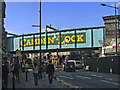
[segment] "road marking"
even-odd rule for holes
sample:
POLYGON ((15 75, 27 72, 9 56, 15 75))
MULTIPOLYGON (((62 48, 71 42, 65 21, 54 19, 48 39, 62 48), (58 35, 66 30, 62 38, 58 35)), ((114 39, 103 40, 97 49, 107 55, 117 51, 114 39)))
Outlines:
POLYGON ((105 79, 109 80, 113 80, 110 78, 105 78, 105 79))
POLYGON ((102 77, 104 76, 100 76, 92 74, 90 75, 93 76, 98 77, 102 77))
POLYGON ((74 78, 63 76, 58 76, 61 77, 69 79, 74 79, 74 78))
POLYGON ((92 79, 89 77, 84 77, 84 78, 88 79, 92 79))
POLYGON ((104 80, 100 80, 103 82, 110 83, 108 84, 120 85, 120 84, 112 82, 111 82, 104 80))
POLYGON ((91 76, 96 76, 98 75, 91 74, 91 76))
POLYGON ((93 79, 89 77, 78 76, 74 76, 82 79, 93 79))

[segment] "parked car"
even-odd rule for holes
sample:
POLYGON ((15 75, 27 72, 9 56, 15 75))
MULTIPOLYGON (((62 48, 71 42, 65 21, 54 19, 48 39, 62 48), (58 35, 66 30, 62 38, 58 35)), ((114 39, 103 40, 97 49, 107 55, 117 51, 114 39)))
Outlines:
POLYGON ((64 71, 74 71, 75 73, 76 70, 74 62, 67 62, 64 67, 64 71))
POLYGON ((73 62, 75 66, 76 69, 79 69, 83 67, 82 65, 82 61, 80 60, 74 60, 70 59, 66 62, 73 62))

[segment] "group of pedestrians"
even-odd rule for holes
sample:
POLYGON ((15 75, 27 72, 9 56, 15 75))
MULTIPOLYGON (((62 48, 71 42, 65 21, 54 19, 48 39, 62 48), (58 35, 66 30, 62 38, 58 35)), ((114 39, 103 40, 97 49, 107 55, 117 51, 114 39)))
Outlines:
MULTIPOLYGON (((7 58, 8 57, 4 57, 2 60, 2 88, 3 90, 7 89, 8 84, 8 80, 11 75, 10 73, 12 73, 12 77, 16 76, 15 77, 15 78, 19 83, 19 71, 20 67, 18 63, 19 62, 10 63, 7 58)), ((19 60, 14 60, 17 61, 19 60)))
POLYGON ((55 72, 54 67, 54 65, 53 65, 51 60, 50 60, 48 65, 44 65, 46 64, 43 62, 42 63, 39 67, 36 62, 35 64, 34 62, 33 73, 35 85, 38 85, 38 77, 40 76, 42 80, 43 85, 45 85, 46 74, 48 74, 49 82, 51 84, 52 84, 54 72, 55 72))
MULTIPOLYGON (((37 63, 34 63, 33 68, 33 73, 34 81, 35 85, 38 85, 38 78, 40 77, 42 80, 43 85, 45 85, 46 76, 48 73, 48 80, 50 81, 47 81, 51 84, 52 84, 54 73, 55 75, 54 71, 55 73, 54 65, 53 65, 51 60, 50 59, 49 64, 46 65, 43 61, 39 66, 37 63)), ((8 83, 8 79, 10 75, 11 72, 13 76, 12 77, 16 76, 15 77, 15 81, 16 79, 19 83, 19 76, 20 70, 20 66, 17 62, 11 63, 9 63, 6 57, 4 59, 3 57, 2 68, 2 88, 3 90, 7 89, 8 83)), ((16 61, 18 61, 17 59, 16 61)))
POLYGON ((5 90, 7 89, 8 81, 9 73, 9 69, 8 64, 6 56, 4 59, 3 57, 2 64, 2 89, 5 90))

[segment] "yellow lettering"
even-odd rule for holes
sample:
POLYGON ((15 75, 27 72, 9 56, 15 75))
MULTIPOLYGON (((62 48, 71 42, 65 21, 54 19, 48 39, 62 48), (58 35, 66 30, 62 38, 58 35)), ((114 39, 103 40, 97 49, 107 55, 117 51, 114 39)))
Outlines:
POLYGON ((49 36, 48 38, 48 43, 49 45, 52 41, 53 44, 54 42, 54 37, 52 37, 52 40, 49 36), (51 41, 51 42, 50 42, 50 41, 51 41))
POLYGON ((41 39, 41 45, 43 43, 43 39, 41 39))
POLYGON ((71 38, 71 41, 74 42, 76 41, 73 39, 75 36, 74 34, 71 38))
POLYGON ((46 41, 44 37, 43 39, 43 44, 45 44, 45 40, 46 41))
POLYGON ((40 39, 38 37, 38 46, 40 43, 40 39))
POLYGON ((61 36, 58 36, 59 41, 58 44, 60 44, 60 39, 62 38, 62 34, 61 36))
POLYGON ((77 42, 83 42, 85 40, 81 38, 85 35, 77 35, 78 39, 77 38, 77 42))
POLYGON ((38 39, 35 39, 35 45, 38 45, 38 39))
MULTIPOLYGON (((27 39, 27 42, 26 45, 32 45, 32 43, 30 42, 30 39, 27 39)), ((34 42, 32 41, 32 42, 34 42)))
POLYGON ((31 39, 31 45, 33 45, 33 39, 31 39))
POLYGON ((25 46, 24 47, 27 45, 22 43, 27 41, 25 40, 27 39, 22 39, 24 40, 21 40, 21 46, 25 46))
POLYGON ((66 36, 65 39, 66 40, 67 38, 69 43, 70 41, 70 36, 66 36))

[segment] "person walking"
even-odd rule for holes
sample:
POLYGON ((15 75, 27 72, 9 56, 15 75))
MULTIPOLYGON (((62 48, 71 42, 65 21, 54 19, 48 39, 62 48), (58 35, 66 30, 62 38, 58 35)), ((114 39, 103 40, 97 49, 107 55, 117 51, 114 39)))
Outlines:
POLYGON ((39 66, 38 68, 37 63, 34 63, 33 72, 34 79, 35 85, 35 86, 38 85, 38 74, 39 66))
POLYGON ((41 71, 40 69, 41 72, 43 85, 45 84, 45 79, 46 75, 47 67, 43 61, 40 67, 41 71))
POLYGON ((8 83, 9 71, 8 67, 7 67, 6 63, 2 63, 2 89, 5 90, 7 89, 8 83))
POLYGON ((47 70, 49 81, 50 84, 52 84, 53 76, 55 70, 54 69, 54 65, 53 65, 51 60, 50 60, 48 65, 47 66, 47 70))
POLYGON ((19 82, 19 64, 17 63, 16 62, 13 66, 13 70, 11 72, 13 73, 13 77, 15 75, 17 81, 19 82))

